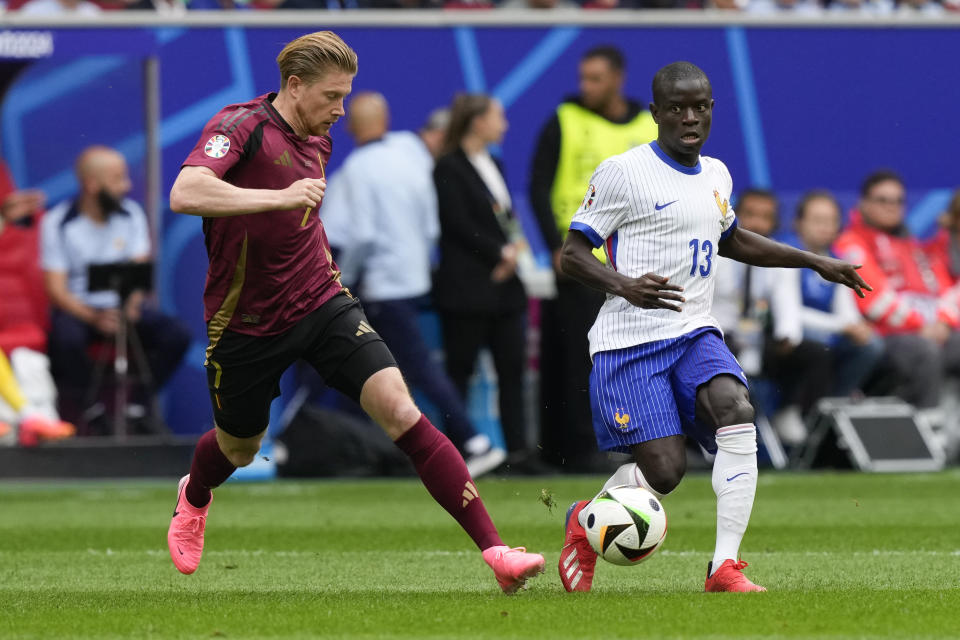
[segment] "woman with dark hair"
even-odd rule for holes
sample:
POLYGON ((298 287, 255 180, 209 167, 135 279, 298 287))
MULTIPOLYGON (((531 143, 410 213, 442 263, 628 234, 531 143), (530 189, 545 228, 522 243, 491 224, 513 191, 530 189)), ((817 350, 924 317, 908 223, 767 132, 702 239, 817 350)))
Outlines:
POLYGON ((498 380, 500 417, 509 455, 508 463, 521 466, 529 456, 524 424, 523 389, 527 298, 516 272, 519 241, 519 228, 512 214, 512 201, 500 165, 489 153, 487 146, 500 143, 507 128, 503 107, 498 101, 485 94, 459 94, 453 101, 443 151, 434 168, 441 232, 439 244, 441 256, 434 287, 434 301, 441 318, 448 373, 464 397, 481 348, 487 347, 492 354, 498 380))
MULTIPOLYGON (((786 445, 799 445, 807 437, 805 419, 820 398, 827 396, 848 396, 861 388, 871 375, 883 353, 883 343, 859 312, 853 292, 825 280, 810 269, 777 269, 773 278, 777 285, 772 288, 771 301, 774 344, 767 349, 767 371, 783 388, 783 404, 771 421, 786 445)), ((826 190, 812 190, 803 195, 797 207, 794 221, 797 247, 821 255, 832 255, 831 247, 838 235, 841 223, 841 209, 834 196, 826 190)))

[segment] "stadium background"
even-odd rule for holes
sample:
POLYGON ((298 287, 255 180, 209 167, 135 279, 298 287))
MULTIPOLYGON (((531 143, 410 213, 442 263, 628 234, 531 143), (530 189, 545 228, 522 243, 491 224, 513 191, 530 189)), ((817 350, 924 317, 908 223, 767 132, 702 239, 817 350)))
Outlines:
MULTIPOLYGON (((717 108, 707 154, 722 158, 730 168, 736 191, 751 185, 772 187, 783 199, 781 231, 788 227, 793 204, 802 191, 819 186, 834 190, 845 207, 854 204, 856 187, 867 172, 880 166, 898 169, 908 182, 909 227, 921 235, 931 232, 958 178, 953 150, 957 96, 955 61, 960 58, 957 30, 929 21, 910 21, 909 26, 833 24, 827 28, 781 24, 697 23, 652 24, 649 17, 632 14, 587 22, 637 22, 626 26, 558 24, 547 25, 509 24, 509 19, 432 14, 418 26, 416 16, 401 17, 407 24, 375 25, 375 14, 345 17, 323 14, 297 14, 297 26, 252 26, 261 17, 229 16, 251 24, 221 28, 170 26, 117 26, 53 28, 11 20, 21 31, 0 32, 0 59, 8 85, 2 103, 2 152, 19 186, 44 189, 51 204, 74 194, 73 159, 88 144, 101 143, 119 148, 131 162, 136 197, 155 217, 160 305, 189 322, 196 336, 193 350, 165 394, 166 419, 176 433, 201 433, 211 421, 201 370, 206 341, 200 301, 206 264, 199 218, 172 215, 165 199, 182 160, 196 142, 204 122, 223 105, 277 89, 278 77, 273 57, 283 44, 309 30, 333 27, 357 50, 361 65, 353 90, 380 90, 390 102, 394 129, 417 128, 427 112, 461 90, 490 91, 504 103, 511 126, 501 151, 517 207, 535 249, 540 247, 525 197, 532 149, 540 128, 562 97, 576 92, 576 63, 581 53, 595 44, 612 43, 624 49, 628 59, 627 95, 648 102, 652 72, 667 62, 684 58, 701 66, 712 79, 717 108)), ((334 128, 333 171, 351 149, 351 142, 341 124, 334 128)))

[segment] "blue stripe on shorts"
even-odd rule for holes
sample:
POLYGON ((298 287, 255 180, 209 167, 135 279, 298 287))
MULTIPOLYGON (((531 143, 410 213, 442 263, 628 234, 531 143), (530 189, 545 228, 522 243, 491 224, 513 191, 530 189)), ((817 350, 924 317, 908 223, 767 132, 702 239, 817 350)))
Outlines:
POLYGON ((746 385, 746 376, 717 329, 705 327, 676 338, 646 343, 627 348, 600 352, 594 355, 590 381, 590 390, 594 430, 600 450, 629 452, 632 445, 667 436, 685 434, 696 439, 707 451, 716 452, 713 427, 696 420, 696 392, 699 387, 718 375, 731 374, 746 385))

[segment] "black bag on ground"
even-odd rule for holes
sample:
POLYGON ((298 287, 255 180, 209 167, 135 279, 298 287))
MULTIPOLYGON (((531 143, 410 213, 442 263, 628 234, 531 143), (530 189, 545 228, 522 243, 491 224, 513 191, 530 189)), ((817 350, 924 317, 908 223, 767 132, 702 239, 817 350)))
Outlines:
POLYGON ((338 411, 304 405, 277 439, 275 453, 279 475, 285 477, 353 477, 414 475, 414 469, 408 459, 376 424, 369 420, 338 411))

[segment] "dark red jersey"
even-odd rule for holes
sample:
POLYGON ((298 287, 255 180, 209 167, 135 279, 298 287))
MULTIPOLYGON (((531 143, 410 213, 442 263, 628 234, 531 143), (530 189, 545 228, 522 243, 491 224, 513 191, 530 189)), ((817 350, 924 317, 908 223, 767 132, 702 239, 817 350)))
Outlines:
MULTIPOLYGON (((212 332, 227 329, 249 335, 273 335, 287 330, 342 289, 339 272, 332 259, 326 235, 315 209, 300 208, 218 218, 205 218, 203 225, 209 262, 204 295, 205 317, 212 332)), ((332 150, 332 140, 327 136, 299 138, 271 104, 275 94, 266 94, 246 103, 226 106, 208 122, 197 144, 183 165, 209 167, 222 179, 238 187, 257 189, 282 189, 302 178, 322 178, 332 150)))

